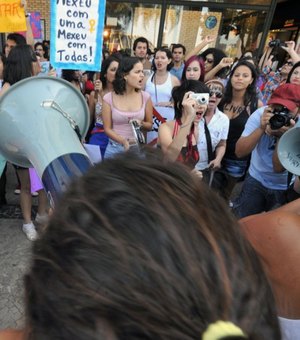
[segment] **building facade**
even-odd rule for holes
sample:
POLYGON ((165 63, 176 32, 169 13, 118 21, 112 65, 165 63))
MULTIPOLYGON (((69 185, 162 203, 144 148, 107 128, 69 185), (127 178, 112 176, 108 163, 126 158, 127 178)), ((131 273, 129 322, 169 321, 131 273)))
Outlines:
MULTIPOLYGON (((143 1, 133 0, 126 2, 119 0, 115 0, 106 2, 106 9, 104 39, 104 46, 110 50, 131 49, 134 39, 139 36, 144 36, 150 41, 152 50, 158 46, 169 46, 174 43, 183 43, 189 51, 207 35, 216 35, 218 39, 210 46, 223 49, 231 57, 239 56, 247 50, 255 51, 257 55, 261 55, 269 31, 276 6, 277 0, 230 0, 198 1, 172 0, 149 0, 143 1)), ((44 0, 27 0, 27 8, 29 12, 39 11, 43 22, 44 34, 44 39, 50 39, 50 1, 44 0)))

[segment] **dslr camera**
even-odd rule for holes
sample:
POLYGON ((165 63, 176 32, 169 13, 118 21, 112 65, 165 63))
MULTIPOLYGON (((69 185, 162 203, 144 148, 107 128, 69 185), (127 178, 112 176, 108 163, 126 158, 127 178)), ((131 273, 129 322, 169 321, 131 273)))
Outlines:
POLYGON ((284 47, 288 46, 283 42, 282 43, 280 39, 275 39, 269 42, 269 47, 274 47, 272 48, 280 47, 284 46, 284 47))
POLYGON ((199 105, 208 104, 209 100, 209 94, 207 93, 194 93, 189 96, 196 101, 199 105))
POLYGON ((290 125, 290 121, 293 117, 290 113, 288 109, 285 107, 281 108, 283 109, 274 109, 273 112, 274 115, 271 117, 269 121, 271 129, 274 130, 280 129, 281 127, 290 125))

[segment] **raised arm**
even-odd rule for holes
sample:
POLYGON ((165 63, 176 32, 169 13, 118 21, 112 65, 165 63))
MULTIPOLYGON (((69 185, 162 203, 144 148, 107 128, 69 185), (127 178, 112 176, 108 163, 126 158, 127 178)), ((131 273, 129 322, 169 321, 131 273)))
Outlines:
POLYGON ((185 61, 189 59, 190 57, 194 55, 198 55, 202 49, 210 43, 216 40, 216 36, 214 35, 208 35, 206 36, 205 36, 203 41, 202 41, 197 45, 188 53, 185 56, 185 61))

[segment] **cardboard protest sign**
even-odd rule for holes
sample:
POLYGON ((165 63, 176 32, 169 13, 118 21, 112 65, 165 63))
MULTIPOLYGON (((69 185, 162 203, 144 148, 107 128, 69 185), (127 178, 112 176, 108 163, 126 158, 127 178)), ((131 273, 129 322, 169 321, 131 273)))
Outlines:
POLYGON ((41 24, 41 17, 40 12, 31 12, 30 15, 30 23, 32 31, 33 37, 35 39, 43 39, 42 29, 41 24))
POLYGON ((104 24, 105 6, 105 0, 51 0, 51 39, 50 61, 51 65, 57 68, 95 71, 100 70, 103 37, 102 36, 104 24))
POLYGON ((12 32, 25 31, 27 30, 26 23, 24 8, 21 4, 21 0, 0 0, 0 32, 12 32))

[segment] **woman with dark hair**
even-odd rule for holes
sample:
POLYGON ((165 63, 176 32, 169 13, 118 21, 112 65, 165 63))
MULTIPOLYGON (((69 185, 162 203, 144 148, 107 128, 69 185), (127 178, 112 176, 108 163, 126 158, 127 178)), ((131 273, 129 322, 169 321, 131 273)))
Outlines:
POLYGON ((45 57, 46 50, 45 52, 44 46, 42 42, 38 42, 34 44, 34 50, 36 54, 40 59, 39 60, 40 62, 47 61, 49 60, 45 57))
MULTIPOLYGON (((36 75, 37 66, 38 62, 33 50, 30 45, 16 45, 10 52, 7 58, 3 74, 3 85, 0 93, 0 97, 4 95, 7 90, 13 85, 22 80, 36 75)), ((29 169, 18 166, 15 165, 16 171, 21 184, 20 201, 21 208, 24 221, 22 228, 28 239, 33 241, 37 239, 37 232, 32 221, 32 207, 31 186, 29 173, 29 169)), ((39 223, 45 220, 47 216, 46 210, 48 201, 44 189, 38 191, 39 195, 38 200, 38 213, 36 218, 36 222, 39 223)), ((26 119, 25 115, 22 119, 26 119)))
POLYGON ((216 48, 209 48, 202 52, 199 56, 204 60, 205 72, 205 81, 211 80, 211 79, 215 78, 219 78, 224 79, 229 71, 229 67, 231 66, 233 62, 233 58, 228 58, 226 54, 221 50, 216 48))
POLYGON ((103 104, 102 115, 105 134, 110 138, 105 153, 105 158, 111 157, 117 153, 128 150, 131 145, 137 144, 132 127, 132 120, 136 123, 142 131, 149 131, 152 127, 152 104, 150 95, 142 90, 144 76, 143 69, 143 65, 137 57, 123 57, 120 62, 113 83, 113 91, 106 94, 103 98, 103 104))
POLYGON ((222 200, 178 162, 163 162, 153 156, 140 159, 129 153, 100 163, 70 186, 51 218, 48 228, 34 246, 31 266, 25 278, 26 312, 26 331, 23 340, 47 340, 146 339, 176 340, 181 339, 257 339, 280 340, 280 332, 271 289, 256 255, 240 231, 238 224, 222 200))
POLYGON ((235 154, 235 149, 236 143, 243 131, 246 123, 249 117, 255 110, 264 105, 258 98, 256 84, 257 74, 256 69, 254 64, 243 60, 240 60, 232 71, 225 89, 224 97, 219 105, 219 109, 227 115, 230 121, 226 150, 224 157, 222 161, 222 166, 228 175, 228 180, 226 184, 224 184, 227 199, 229 199, 234 186, 239 179, 244 176, 248 166, 249 156, 242 158, 238 158, 235 154))
POLYGON ((205 94, 209 95, 209 89, 202 82, 195 80, 184 80, 180 86, 174 88, 172 92, 172 97, 174 102, 175 118, 174 120, 170 120, 165 123, 160 125, 158 132, 158 146, 161 147, 163 153, 168 161, 180 161, 184 163, 192 169, 194 168, 199 159, 199 154, 197 146, 197 141, 199 137, 198 124, 206 111, 208 103, 204 101, 198 100, 193 96, 195 93, 200 95, 205 94))
POLYGON ((119 65, 120 59, 115 56, 109 56, 108 58, 103 60, 102 62, 100 74, 100 79, 95 80, 94 91, 92 91, 89 97, 89 107, 91 115, 91 119, 94 123, 94 127, 91 131, 90 136, 88 143, 94 145, 99 145, 100 147, 102 158, 104 157, 105 152, 108 142, 108 138, 104 131, 102 115, 103 101, 103 97, 108 93, 113 91, 113 83, 117 69, 119 65))
POLYGON ((154 107, 153 112, 153 126, 152 131, 147 133, 147 143, 155 145, 157 141, 158 128, 161 123, 174 118, 174 110, 171 95, 172 97, 172 90, 175 86, 179 86, 180 82, 177 77, 174 76, 169 72, 173 65, 172 58, 172 54, 170 50, 166 48, 160 48, 155 51, 152 66, 153 73, 146 80, 145 91, 150 94, 152 102, 154 107))
POLYGON ((198 80, 204 82, 205 70, 203 59, 198 56, 194 55, 189 58, 185 63, 185 64, 182 75, 182 81, 187 80, 198 80))
POLYGON ((65 69, 62 70, 62 76, 61 74, 62 79, 63 79, 69 82, 82 93, 83 93, 83 87, 81 81, 81 71, 77 70, 65 69))
POLYGON ((288 75, 286 82, 286 83, 297 84, 295 85, 300 85, 300 61, 294 64, 291 70, 288 75))

